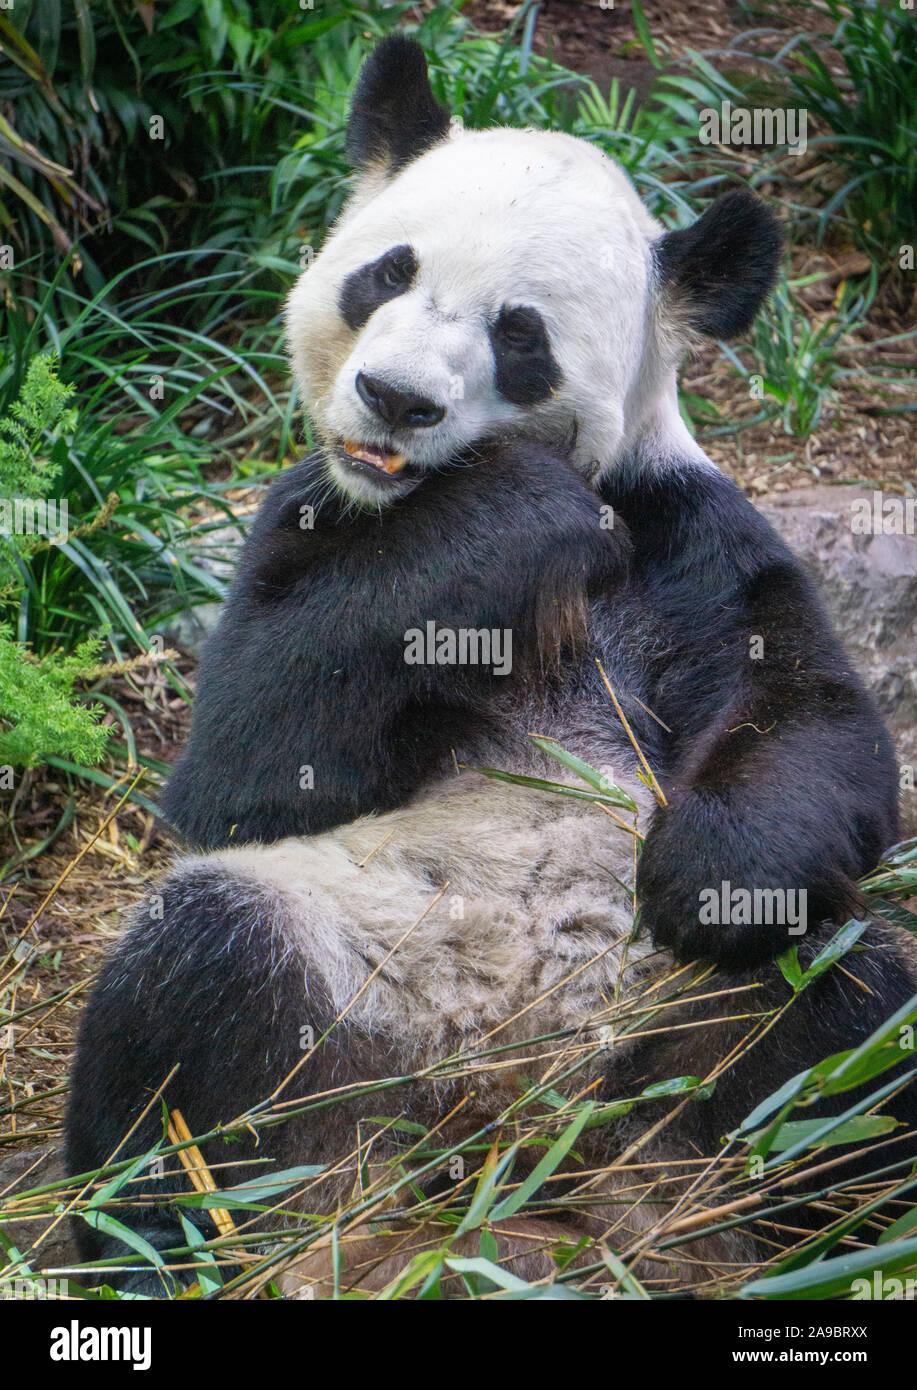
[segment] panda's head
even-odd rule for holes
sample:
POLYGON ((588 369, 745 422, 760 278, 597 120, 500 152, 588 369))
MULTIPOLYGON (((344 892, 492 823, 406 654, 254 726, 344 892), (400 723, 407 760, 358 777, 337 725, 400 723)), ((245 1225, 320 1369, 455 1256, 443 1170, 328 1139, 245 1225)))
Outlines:
POLYGON ((765 207, 743 190, 724 195, 689 229, 666 233, 641 203, 625 173, 592 144, 563 134, 502 128, 471 132, 456 127, 431 93, 423 52, 417 44, 397 34, 381 42, 363 66, 346 135, 357 179, 354 193, 321 252, 297 282, 287 305, 287 342, 300 391, 324 448, 330 477, 341 490, 363 504, 378 505, 407 494, 430 473, 458 459, 473 460, 475 447, 489 438, 521 434, 557 446, 594 483, 643 439, 681 431, 675 396, 675 368, 688 342, 700 335, 728 337, 746 330, 775 278, 781 251, 780 229, 765 207))

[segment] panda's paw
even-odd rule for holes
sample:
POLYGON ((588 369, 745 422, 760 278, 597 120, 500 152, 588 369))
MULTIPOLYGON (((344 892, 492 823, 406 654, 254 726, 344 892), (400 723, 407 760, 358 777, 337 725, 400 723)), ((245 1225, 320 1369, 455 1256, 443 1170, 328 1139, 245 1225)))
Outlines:
MULTIPOLYGON (((640 902, 640 921, 656 947, 670 951, 678 961, 709 960, 734 968, 754 964, 777 956, 791 944, 794 938, 787 935, 787 927, 747 921, 740 900, 731 880, 725 879, 719 884, 690 887, 683 882, 671 883, 661 891, 648 894, 640 902), (728 911, 741 921, 721 921, 723 894, 727 895, 728 911), (700 920, 706 903, 717 906, 710 914, 715 920, 700 920)), ((748 892, 753 903, 753 889, 748 892)))
POLYGON ((670 950, 679 960, 708 959, 734 967, 759 963, 801 943, 825 921, 843 923, 863 908, 854 884, 841 873, 820 865, 801 835, 795 843, 780 840, 771 830, 735 819, 708 801, 692 796, 682 805, 660 809, 645 842, 640 860, 637 885, 642 924, 658 947, 670 950))

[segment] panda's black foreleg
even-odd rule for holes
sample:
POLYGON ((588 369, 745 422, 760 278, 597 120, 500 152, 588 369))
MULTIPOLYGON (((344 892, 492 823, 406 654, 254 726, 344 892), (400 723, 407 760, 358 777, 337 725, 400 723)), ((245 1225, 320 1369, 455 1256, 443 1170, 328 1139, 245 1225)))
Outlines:
POLYGON ((685 466, 651 477, 639 471, 611 494, 633 533, 636 593, 652 638, 648 648, 650 706, 668 729, 661 779, 667 802, 655 815, 641 856, 638 885, 645 923, 656 941, 684 958, 704 957, 740 965, 777 954, 824 920, 842 923, 861 908, 853 882, 874 866, 882 851, 897 838, 897 778, 892 746, 874 706, 856 676, 802 567, 734 485, 711 467, 685 466))
POLYGON ((186 842, 205 849, 321 831, 364 814, 402 806, 474 729, 520 669, 539 662, 554 637, 564 637, 564 615, 582 609, 589 591, 614 589, 623 577, 626 541, 601 525, 600 501, 561 456, 539 444, 515 441, 481 447, 474 458, 428 478, 408 497, 379 514, 356 512, 332 492, 318 461, 312 457, 280 477, 271 489, 244 548, 235 582, 200 664, 191 739, 163 795, 164 812, 186 842), (407 649, 409 634, 425 634, 441 631, 499 632, 507 659, 504 665, 415 660, 407 649))
POLYGON ((766 656, 760 665, 748 660, 741 680, 721 714, 696 738, 689 741, 666 784, 668 804, 657 810, 640 860, 639 887, 646 922, 656 940, 683 959, 700 956, 741 964, 779 953, 826 920, 840 924, 865 909, 854 885, 897 837, 894 764, 889 740, 869 701, 841 655, 825 637, 820 614, 808 605, 805 582, 794 571, 776 568, 757 577, 753 592, 745 594, 745 622, 749 644, 758 637, 766 656))

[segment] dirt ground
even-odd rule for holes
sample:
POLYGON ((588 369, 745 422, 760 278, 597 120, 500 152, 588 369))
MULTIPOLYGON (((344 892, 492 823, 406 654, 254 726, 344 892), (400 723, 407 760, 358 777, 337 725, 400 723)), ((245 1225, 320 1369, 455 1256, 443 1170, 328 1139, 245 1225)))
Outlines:
MULTIPOLYGON (((537 13, 532 50, 606 86, 617 76, 640 88, 650 82, 654 68, 644 53, 629 0, 542 0, 537 13)), ((674 63, 689 50, 710 53, 732 44, 751 28, 785 28, 788 33, 830 33, 833 27, 830 17, 817 4, 769 6, 775 17, 756 12, 753 4, 744 9, 729 0, 686 0, 675 7, 666 0, 643 0, 643 10, 660 60, 674 63)), ((519 16, 524 0, 468 0, 462 11, 482 32, 500 32, 519 16)))
MULTIPOLYGON (((131 778, 112 791, 84 783, 71 806, 65 778, 44 768, 19 780, 13 804, 16 837, 0 823, 0 864, 41 844, 70 813, 72 817, 53 844, 0 886, 0 1004, 17 1018, 10 1029, 0 1029, 0 1196, 5 1154, 54 1143, 60 1132, 66 1070, 82 1000, 107 944, 116 936, 147 881, 161 871, 171 851, 167 837, 148 811, 128 801, 114 812, 131 778)), ((868 481, 892 490, 917 483, 911 417, 874 415, 874 388, 849 377, 813 437, 799 441, 771 422, 727 434, 703 433, 703 443, 717 463, 755 497, 818 480, 833 483, 868 481)), ((607 86, 616 75, 645 91, 653 72, 637 46, 632 17, 625 4, 610 9, 576 0, 545 0, 539 11, 534 47, 607 86)), ((169 764, 175 759, 189 728, 188 708, 154 668, 114 680, 111 691, 133 711, 139 752, 169 764)), ((702 0, 673 7, 658 0, 644 0, 649 24, 676 58, 690 46, 701 50, 722 47, 748 22, 732 5, 702 0)), ((712 345, 689 362, 682 377, 685 389, 713 405, 723 421, 735 426, 757 413, 743 381, 712 345)), ((794 275, 825 271, 826 278, 805 292, 806 307, 817 317, 830 315, 841 280, 863 274, 865 267, 849 246, 799 247, 794 254, 794 275)), ((849 359, 875 370, 880 362, 898 368, 915 357, 912 345, 875 347, 874 342, 905 331, 917 321, 911 307, 877 309, 849 359)), ((471 0, 464 12, 486 30, 501 29, 519 6, 471 0)), ((889 387, 889 401, 906 399, 901 385, 889 387)), ((184 662, 182 674, 193 685, 193 664, 184 662)), ((141 783, 139 789, 155 799, 155 786, 141 783)))

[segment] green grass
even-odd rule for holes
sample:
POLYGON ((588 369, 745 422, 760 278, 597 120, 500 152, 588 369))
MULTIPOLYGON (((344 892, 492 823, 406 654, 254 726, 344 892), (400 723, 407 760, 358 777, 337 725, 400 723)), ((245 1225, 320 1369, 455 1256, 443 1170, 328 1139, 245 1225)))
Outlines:
POLYGON ((56 648, 69 650, 90 632, 101 633, 119 660, 149 647, 151 634, 175 611, 222 595, 223 583, 201 564, 192 542, 233 516, 222 494, 238 476, 239 454, 259 458, 262 473, 292 447, 288 393, 278 402, 267 378, 283 369, 275 339, 268 343, 270 324, 244 344, 168 322, 169 299, 187 301, 212 288, 206 281, 167 292, 114 295, 114 291, 88 299, 67 284, 47 288, 40 298, 20 301, 6 316, 6 350, 0 362, 0 399, 9 409, 18 396, 29 365, 50 342, 59 356, 61 378, 74 390, 72 420, 48 442, 57 468, 51 495, 68 502, 70 539, 32 552, 20 567, 19 586, 4 595, 4 610, 17 635, 39 655, 56 648), (55 313, 62 303, 68 317, 55 313))
POLYGON ((876 290, 875 272, 863 290, 846 285, 837 311, 820 323, 814 323, 797 301, 796 289, 805 282, 781 281, 753 328, 743 357, 725 343, 721 349, 746 382, 754 399, 762 401, 761 419, 770 416, 780 419, 785 433, 806 439, 818 427, 826 407, 835 404, 837 383, 846 374, 838 350, 864 323, 876 290))
POLYGON ((777 182, 799 229, 815 233, 819 240, 845 236, 871 257, 882 275, 896 274, 900 245, 913 245, 913 210, 917 202, 917 31, 912 10, 880 0, 825 0, 821 10, 833 23, 833 31, 813 37, 807 20, 812 8, 801 0, 775 6, 765 3, 756 17, 764 21, 724 49, 705 57, 690 50, 691 73, 665 77, 665 86, 682 95, 695 112, 726 100, 743 107, 782 107, 806 112, 809 149, 821 156, 817 187, 821 196, 817 206, 794 202, 795 162, 779 150, 723 151, 739 168, 751 161, 757 164, 754 182, 777 182), (734 70, 737 59, 747 64, 745 70, 734 70), (776 19, 781 27, 767 26, 776 19))
POLYGON ((817 136, 816 146, 826 151, 845 177, 817 215, 821 236, 832 230, 838 218, 844 219, 856 243, 886 269, 895 262, 900 244, 914 242, 914 210, 917 205, 917 31, 913 11, 877 0, 826 0, 826 9, 836 23, 829 45, 841 55, 843 71, 836 74, 825 51, 828 46, 800 36, 784 46, 778 58, 787 73, 792 99, 802 105, 824 133, 817 136))

